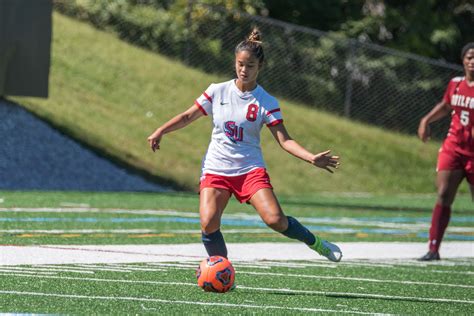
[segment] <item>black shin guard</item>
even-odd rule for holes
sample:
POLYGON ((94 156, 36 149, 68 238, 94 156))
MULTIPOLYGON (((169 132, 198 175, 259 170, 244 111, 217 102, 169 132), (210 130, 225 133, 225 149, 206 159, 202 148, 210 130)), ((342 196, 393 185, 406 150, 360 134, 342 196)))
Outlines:
POLYGON ((290 238, 299 240, 307 244, 307 245, 311 245, 315 243, 315 236, 305 227, 297 220, 291 216, 287 216, 288 222, 288 227, 282 234, 290 238))
POLYGON ((209 256, 217 256, 215 255, 221 256, 227 258, 227 250, 223 236, 219 229, 218 231, 208 234, 202 232, 202 241, 204 245, 209 256))

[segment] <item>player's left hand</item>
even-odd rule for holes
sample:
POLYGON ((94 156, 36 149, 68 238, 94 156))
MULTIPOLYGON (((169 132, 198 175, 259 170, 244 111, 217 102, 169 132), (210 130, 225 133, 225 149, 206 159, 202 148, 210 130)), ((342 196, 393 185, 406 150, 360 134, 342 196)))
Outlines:
POLYGON ((155 151, 160 149, 160 143, 162 136, 161 132, 158 130, 157 130, 147 138, 147 140, 151 149, 152 149, 154 153, 155 151))
POLYGON ((337 169, 340 164, 339 159, 341 158, 338 156, 334 156, 330 155, 331 150, 328 150, 314 155, 310 161, 312 164, 318 167, 326 170, 331 173, 333 173, 333 171, 331 168, 337 169))

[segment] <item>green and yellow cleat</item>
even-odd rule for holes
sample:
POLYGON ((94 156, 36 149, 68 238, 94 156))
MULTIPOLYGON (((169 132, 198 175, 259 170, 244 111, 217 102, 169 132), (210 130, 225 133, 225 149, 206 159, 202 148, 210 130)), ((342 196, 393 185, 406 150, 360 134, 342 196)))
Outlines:
POLYGON ((320 238, 317 236, 315 236, 316 240, 314 244, 309 246, 310 248, 314 250, 319 254, 334 262, 339 262, 342 258, 342 252, 338 246, 320 238))

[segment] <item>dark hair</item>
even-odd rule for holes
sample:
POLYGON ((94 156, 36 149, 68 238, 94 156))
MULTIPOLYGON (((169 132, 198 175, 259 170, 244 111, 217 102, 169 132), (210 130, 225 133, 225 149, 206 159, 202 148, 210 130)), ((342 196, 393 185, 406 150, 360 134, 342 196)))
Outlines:
POLYGON ((461 60, 463 60, 465 56, 465 55, 469 49, 474 49, 474 42, 470 42, 468 43, 462 48, 461 53, 461 60))
POLYGON ((235 50, 235 54, 236 54, 241 51, 248 51, 253 55, 259 60, 259 63, 263 63, 264 59, 264 55, 262 43, 261 38, 261 34, 258 28, 254 27, 252 31, 247 38, 247 39, 241 42, 236 46, 235 50))

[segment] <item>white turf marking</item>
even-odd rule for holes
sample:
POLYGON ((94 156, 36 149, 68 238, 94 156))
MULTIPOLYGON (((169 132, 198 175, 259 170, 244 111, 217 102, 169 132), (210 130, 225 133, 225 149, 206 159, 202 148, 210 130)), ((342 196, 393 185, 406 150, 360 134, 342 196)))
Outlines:
POLYGON ((1 274, 5 275, 5 273, 21 273, 35 275, 39 274, 42 275, 57 275, 57 273, 55 272, 37 272, 22 270, 24 269, 16 270, 10 269, 10 267, 5 267, 7 268, 1 268, 0 271, 1 274))
MULTIPOLYGON (((312 294, 338 296, 347 296, 361 298, 373 298, 399 300, 407 300, 423 302, 444 302, 457 303, 474 304, 474 301, 470 300, 463 300, 440 298, 420 297, 385 295, 369 293, 336 292, 319 291, 309 290, 299 290, 283 288, 270 288, 250 287, 241 285, 237 285, 239 289, 244 289, 248 290, 274 292, 289 293, 312 294)), ((102 282, 124 283, 141 284, 166 285, 175 285, 198 286, 194 283, 158 281, 138 280, 105 279, 101 278, 71 277, 55 276, 39 276, 33 275, 11 274, 7 274, 8 276, 29 277, 34 277, 50 279, 73 280, 83 281, 102 282)))
POLYGON ((150 262, 152 263, 147 263, 147 265, 154 266, 174 267, 179 268, 185 268, 183 269, 191 268, 195 268, 196 266, 195 264, 187 263, 160 263, 150 262))
POLYGON ((10 270, 14 270, 20 272, 24 272, 28 271, 35 272, 40 272, 44 271, 49 272, 64 272, 77 273, 90 274, 94 274, 95 272, 90 269, 84 270, 78 270, 82 268, 78 267, 75 267, 70 269, 66 267, 62 266, 58 267, 59 266, 53 267, 44 267, 40 266, 28 267, 19 267, 7 266, 9 267, 4 267, 10 270))
POLYGON ((470 271, 459 272, 455 271, 451 271, 435 270, 430 270, 430 272, 439 273, 455 274, 468 275, 474 275, 474 272, 470 271))
POLYGON ((227 303, 192 301, 174 300, 170 300, 135 297, 120 297, 98 296, 74 295, 68 294, 48 293, 32 292, 12 291, 0 290, 0 294, 11 294, 29 296, 37 296, 58 297, 62 298, 85 299, 89 300, 93 299, 98 300, 115 300, 138 301, 159 303, 180 304, 211 306, 231 307, 236 308, 274 309, 283 310, 307 311, 312 312, 333 312, 370 315, 390 315, 372 312, 363 312, 344 310, 335 310, 314 308, 294 307, 290 307, 270 305, 263 305, 235 304, 227 303))
MULTIPOLYGON (((35 229, 7 229, 5 230, 0 230, 0 233, 17 234, 29 233, 50 234, 93 234, 104 233, 127 234, 140 234, 163 233, 186 234, 201 234, 200 229, 178 230, 148 229, 68 229, 70 230, 60 229, 41 230, 35 229)), ((226 230, 226 234, 259 233, 268 233, 270 229, 263 228, 261 229, 230 229, 226 230)))
POLYGON ((65 202, 61 202, 60 205, 62 207, 66 207, 83 208, 89 208, 90 206, 89 204, 83 203, 65 202))
MULTIPOLYGON (((195 244, 125 245, 97 245, 81 246, 59 245, 17 246, 5 245, 0 247, 0 265, 71 264, 84 263, 88 264, 109 263, 129 263, 187 261, 201 260, 208 257, 202 244, 195 244)), ((303 244, 294 242, 280 243, 231 243, 227 245, 229 252, 230 261, 289 260, 315 260, 334 265, 303 244)), ((426 243, 394 242, 344 242, 338 244, 343 253, 343 260, 364 259, 374 259, 379 260, 386 259, 401 260, 414 259, 426 253, 427 247, 426 243)), ((444 258, 474 258, 474 242, 452 242, 444 241, 440 254, 444 258)))
POLYGON ((55 234, 66 234, 75 233, 84 234, 107 233, 117 233, 132 234, 149 233, 164 232, 156 230, 148 229, 71 229, 67 230, 61 229, 41 230, 35 229, 27 230, 29 229, 9 229, 7 230, 0 230, 0 233, 8 233, 12 234, 27 233, 55 234))
POLYGON ((381 283, 396 283, 401 284, 424 285, 429 285, 445 287, 473 288, 474 286, 470 285, 449 284, 432 282, 413 281, 397 280, 383 279, 361 278, 347 277, 327 276, 313 275, 291 274, 278 273, 262 272, 238 271, 242 274, 259 275, 263 275, 285 277, 305 278, 324 279, 338 280, 355 281, 359 281, 381 283))
POLYGON ((196 212, 188 212, 172 210, 140 210, 118 209, 110 209, 88 208, 0 208, 0 212, 6 212, 47 213, 98 213, 121 214, 132 214, 153 215, 176 216, 185 217, 189 217, 198 218, 200 213, 196 212))
POLYGON ((159 272, 168 271, 168 269, 164 268, 147 268, 139 266, 128 265, 122 264, 111 264, 111 265, 107 265, 110 267, 112 265, 114 266, 112 267, 116 267, 121 269, 125 269, 135 271, 142 271, 147 272, 145 271, 152 272, 159 272))
POLYGON ((88 264, 78 264, 77 266, 85 268, 93 269, 99 271, 119 272, 125 272, 127 273, 132 272, 131 270, 118 268, 109 266, 94 265, 88 264))
POLYGON ((233 266, 239 265, 242 267, 261 268, 267 269, 273 266, 278 267, 299 268, 314 267, 333 268, 337 268, 337 266, 330 262, 326 263, 305 262, 271 261, 258 261, 254 262, 239 262, 233 266))

